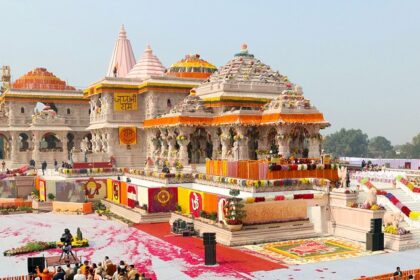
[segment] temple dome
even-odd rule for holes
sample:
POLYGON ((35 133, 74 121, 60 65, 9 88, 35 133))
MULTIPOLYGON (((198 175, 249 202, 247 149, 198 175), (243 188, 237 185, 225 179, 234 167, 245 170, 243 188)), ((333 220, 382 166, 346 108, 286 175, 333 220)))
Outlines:
POLYGON ((218 69, 212 64, 200 58, 200 55, 196 54, 194 55, 186 55, 185 58, 171 65, 171 66, 168 70, 167 75, 179 77, 184 78, 194 78, 205 79, 209 77, 213 73, 218 69))
POLYGON ((127 37, 124 25, 122 25, 119 34, 118 38, 115 44, 113 52, 106 76, 109 77, 125 77, 128 73, 133 67, 136 63, 135 58, 130 41, 127 37))
POLYGON ((126 77, 129 78, 137 78, 144 79, 148 77, 155 76, 162 76, 165 72, 165 68, 160 61, 154 54, 150 46, 147 46, 143 54, 135 66, 129 72, 126 77))
POLYGON ((248 52, 248 48, 246 44, 242 44, 240 52, 235 54, 234 58, 229 61, 223 66, 218 69, 206 82, 209 83, 228 82, 239 83, 252 83, 269 84, 279 86, 286 88, 292 88, 293 84, 290 83, 287 77, 282 75, 277 71, 272 70, 271 67, 263 63, 248 52))
POLYGON ((75 88, 66 84, 66 82, 61 80, 52 73, 48 72, 46 68, 36 68, 19 78, 13 83, 12 88, 16 89, 39 90, 60 90, 58 91, 67 90, 76 90, 75 88))

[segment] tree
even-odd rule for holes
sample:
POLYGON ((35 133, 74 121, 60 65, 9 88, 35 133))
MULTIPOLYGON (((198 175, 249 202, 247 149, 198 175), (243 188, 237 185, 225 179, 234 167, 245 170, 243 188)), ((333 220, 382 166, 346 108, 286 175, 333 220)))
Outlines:
POLYGON ((420 133, 419 133, 412 139, 411 143, 407 143, 399 146, 395 148, 398 152, 399 158, 406 158, 410 159, 415 158, 420 158, 420 133))
POLYGON ((351 129, 347 130, 343 128, 341 130, 326 136, 323 146, 325 152, 330 153, 336 157, 344 156, 353 157, 363 157, 367 156, 368 146, 368 136, 359 129, 351 129))
POLYGON ((368 147, 368 155, 369 157, 378 158, 394 158, 395 156, 395 152, 391 143, 389 140, 382 136, 377 136, 369 140, 368 147))

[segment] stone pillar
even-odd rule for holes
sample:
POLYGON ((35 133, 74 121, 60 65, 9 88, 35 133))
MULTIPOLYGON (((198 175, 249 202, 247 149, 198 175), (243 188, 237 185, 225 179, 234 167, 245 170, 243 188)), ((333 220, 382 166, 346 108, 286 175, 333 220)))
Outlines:
POLYGON ((173 128, 169 128, 171 129, 168 129, 167 144, 168 142, 168 159, 171 164, 177 158, 175 145, 176 143, 176 137, 174 133, 174 129, 173 128))
POLYGON ((110 157, 115 157, 115 141, 113 141, 114 137, 113 136, 113 129, 111 128, 106 130, 106 138, 107 148, 106 152, 109 156, 110 157))
POLYGON ((92 132, 91 144, 92 150, 91 148, 92 152, 96 152, 97 150, 96 135, 96 131, 94 132, 92 132))
MULTIPOLYGON (((69 155, 69 151, 67 149, 68 140, 67 137, 67 132, 63 132, 62 136, 61 137, 62 146, 63 152, 62 152, 64 156, 62 157, 66 160, 68 160, 69 156, 67 155, 69 155)), ((55 159, 58 161, 61 159, 55 159)))
POLYGON ((161 145, 160 147, 161 142, 160 140, 156 135, 158 130, 156 129, 148 129, 146 132, 147 138, 148 144, 149 142, 148 149, 148 156, 152 158, 154 162, 157 158, 160 157, 161 149, 161 145))
POLYGON ((218 159, 219 155, 219 149, 221 142, 220 136, 218 135, 217 134, 217 128, 211 128, 210 130, 212 143, 213 145, 212 155, 212 159, 218 159))
POLYGON ((235 160, 244 160, 249 159, 248 137, 245 135, 246 131, 246 127, 239 127, 236 129, 237 133, 234 137, 234 152, 233 150, 235 160))
POLYGON ((41 137, 39 132, 38 131, 34 131, 33 134, 33 147, 32 158, 38 166, 39 164, 40 166, 40 150, 39 152, 40 147, 40 143, 41 137))
POLYGON ((309 139, 309 150, 308 157, 311 158, 320 158, 320 139, 318 138, 313 138, 309 139))
POLYGON ((222 150, 222 154, 221 159, 222 159, 226 160, 228 156, 228 152, 231 147, 229 147, 230 143, 230 140, 229 127, 222 127, 222 133, 220 137, 221 138, 222 150))
POLYGON ((15 131, 11 131, 13 132, 10 132, 10 160, 13 162, 19 162, 18 155, 19 146, 18 148, 19 142, 19 133, 15 131))
POLYGON ((290 139, 288 135, 287 129, 286 129, 283 127, 277 127, 277 134, 276 139, 278 147, 278 154, 285 158, 289 157, 290 155, 290 139))
POLYGON ((193 131, 193 129, 188 127, 180 127, 180 135, 178 136, 181 136, 186 139, 181 139, 177 141, 177 142, 180 147, 179 151, 178 158, 184 167, 188 165, 189 164, 188 151, 188 145, 191 139, 190 135, 193 131))
POLYGON ((163 130, 161 130, 161 149, 160 158, 163 160, 167 160, 168 158, 168 142, 167 135, 165 135, 165 131, 163 130))

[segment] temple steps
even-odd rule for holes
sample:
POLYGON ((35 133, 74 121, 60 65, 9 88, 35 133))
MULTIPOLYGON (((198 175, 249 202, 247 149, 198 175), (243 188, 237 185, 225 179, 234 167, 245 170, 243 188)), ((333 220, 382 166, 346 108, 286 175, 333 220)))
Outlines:
POLYGON ((132 222, 133 223, 155 223, 168 222, 170 218, 170 213, 146 213, 139 209, 132 209, 122 205, 119 205, 103 199, 101 201, 111 212, 132 222))
POLYGON ((194 223, 194 228, 201 237, 204 232, 212 232, 216 233, 216 241, 224 245, 231 246, 238 246, 255 244, 273 242, 286 240, 319 237, 319 233, 315 232, 313 223, 306 221, 302 221, 278 223, 266 224, 262 225, 244 226, 242 230, 238 231, 231 231, 218 225, 209 224, 198 219, 193 219, 176 213, 172 213, 170 221, 171 226, 174 220, 181 219, 185 221, 194 223))

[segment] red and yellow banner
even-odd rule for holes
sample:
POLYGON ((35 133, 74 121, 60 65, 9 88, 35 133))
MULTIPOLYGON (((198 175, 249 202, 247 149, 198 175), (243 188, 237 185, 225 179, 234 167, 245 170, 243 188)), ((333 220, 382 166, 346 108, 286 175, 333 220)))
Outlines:
POLYGON ((119 141, 121 145, 136 145, 137 135, 136 127, 120 127, 119 130, 119 141))
POLYGON ((177 187, 164 187, 160 188, 148 188, 148 213, 167 212, 176 210, 176 206, 178 199, 177 187))

